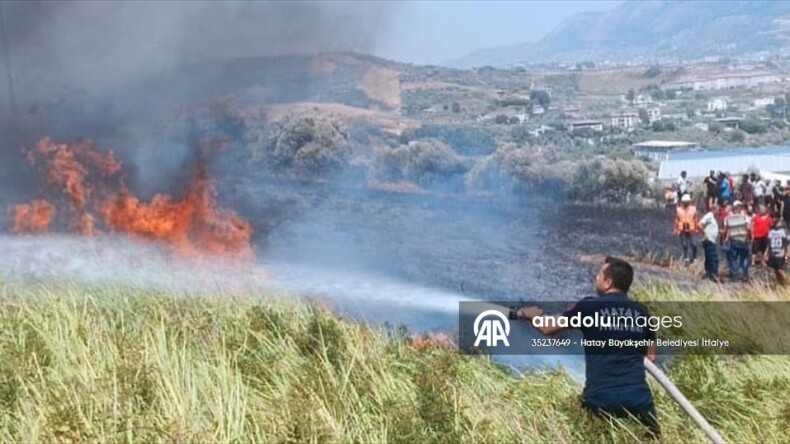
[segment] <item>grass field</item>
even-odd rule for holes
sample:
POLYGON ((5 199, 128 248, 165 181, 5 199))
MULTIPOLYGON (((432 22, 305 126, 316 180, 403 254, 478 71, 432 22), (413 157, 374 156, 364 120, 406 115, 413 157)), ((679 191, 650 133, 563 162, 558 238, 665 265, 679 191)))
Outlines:
MULTIPOLYGON (((464 357, 446 345, 416 349, 402 331, 375 329, 341 320, 323 308, 275 295, 208 295, 166 294, 128 287, 40 284, 7 282, 0 285, 0 379, 0 439, 5 442, 240 442, 633 442, 647 437, 639 426, 629 420, 610 422, 588 416, 577 406, 581 388, 561 370, 529 372, 520 380, 483 357, 464 357)), ((783 357, 728 358, 711 356, 677 358, 667 373, 730 442, 788 442, 790 435, 790 359, 783 357)), ((704 437, 657 386, 653 384, 665 442, 705 442, 704 437)), ((634 292, 641 299, 672 299, 684 297, 675 288, 650 284, 634 292)), ((746 298, 788 299, 786 295, 757 290, 746 298)))

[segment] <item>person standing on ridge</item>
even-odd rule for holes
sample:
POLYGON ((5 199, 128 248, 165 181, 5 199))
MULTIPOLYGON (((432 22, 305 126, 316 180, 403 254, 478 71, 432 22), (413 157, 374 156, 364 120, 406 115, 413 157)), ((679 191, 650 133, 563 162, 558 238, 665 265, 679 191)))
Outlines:
POLYGON ((666 188, 664 196, 665 202, 665 208, 669 210, 675 210, 677 206, 678 200, 678 195, 676 190, 674 184, 673 184, 666 188))
POLYGON ((767 209, 763 204, 758 207, 757 213, 752 218, 752 256, 751 265, 755 266, 759 260, 761 264, 768 245, 768 235, 773 225, 773 220, 767 209))
POLYGON ((716 215, 719 228, 719 245, 723 245, 725 225, 726 218, 729 217, 732 211, 728 201, 723 201, 717 208, 716 215))
POLYGON ((719 262, 718 253, 719 225, 717 219, 717 206, 715 202, 709 205, 707 213, 702 218, 700 222, 703 232, 703 239, 702 244, 705 256, 705 278, 715 282, 719 282, 718 275, 719 262))
POLYGON ((681 199, 685 195, 689 193, 691 189, 691 183, 689 179, 687 179, 687 171, 682 171, 676 182, 676 187, 678 191, 678 195, 681 199))
POLYGON ((785 191, 783 197, 775 204, 778 206, 779 212, 786 225, 786 226, 790 226, 790 186, 785 191))
POLYGON ((753 205, 754 201, 754 186, 750 180, 748 175, 744 174, 741 181, 740 188, 741 199, 747 209, 747 212, 751 212, 754 207, 753 205))
POLYGON ((757 187, 760 182, 756 174, 754 173, 750 173, 749 177, 749 181, 752 185, 753 193, 753 200, 751 203, 752 207, 757 208, 758 205, 756 193, 757 193, 757 187))
POLYGON ((784 286, 788 284, 787 275, 785 271, 785 266, 787 259, 787 248, 789 239, 787 230, 783 227, 781 219, 775 218, 773 226, 768 235, 769 243, 769 247, 764 257, 769 267, 774 270, 778 284, 784 286))
POLYGON ((684 263, 687 265, 691 264, 696 258, 697 252, 697 247, 693 237, 699 232, 697 209, 691 202, 692 200, 690 194, 685 194, 681 199, 681 205, 677 208, 674 229, 675 234, 679 236, 683 254, 684 263))
MULTIPOLYGON (((647 383, 643 361, 645 357, 655 363, 656 353, 654 345, 638 347, 612 347, 584 344, 586 380, 582 394, 582 406, 595 414, 605 416, 634 417, 647 427, 653 437, 659 438, 660 428, 654 405, 653 396, 647 383)), ((606 343, 610 340, 656 340, 656 332, 649 328, 636 326, 636 319, 650 316, 648 310, 641 304, 630 298, 627 293, 633 281, 634 271, 628 262, 618 258, 607 257, 595 276, 595 290, 598 296, 584 298, 557 317, 612 317, 611 313, 629 313, 617 319, 628 318, 633 327, 619 329, 603 326, 579 327, 584 339, 594 343, 606 343)), ((533 321, 537 316, 545 317, 541 308, 532 306, 519 309, 516 316, 531 323, 536 330, 544 335, 550 336, 569 330, 555 322, 552 326, 535 326, 533 321)), ((548 320, 545 324, 552 325, 548 320)))
POLYGON ((720 176, 719 187, 720 193, 719 197, 722 204, 725 200, 726 201, 730 202, 732 191, 729 180, 723 172, 720 176))
POLYGON ((709 171, 709 176, 705 178, 704 183, 706 191, 706 208, 710 208, 711 204, 716 203, 718 197, 717 192, 717 180, 714 169, 709 171))
POLYGON ((781 180, 775 180, 772 193, 773 207, 771 212, 774 213, 780 212, 782 210, 784 195, 785 197, 785 188, 781 184, 781 180))
POLYGON ((766 190, 766 186, 765 182, 761 180, 758 176, 754 182, 755 206, 762 205, 766 205, 767 203, 765 198, 766 190))
POLYGON ((740 278, 745 283, 749 281, 749 265, 750 261, 749 242, 751 227, 751 220, 744 214, 743 203, 737 200, 733 205, 733 212, 725 221, 725 241, 729 247, 729 252, 728 257, 730 272, 730 278, 734 281, 739 279, 739 271, 742 270, 740 278))

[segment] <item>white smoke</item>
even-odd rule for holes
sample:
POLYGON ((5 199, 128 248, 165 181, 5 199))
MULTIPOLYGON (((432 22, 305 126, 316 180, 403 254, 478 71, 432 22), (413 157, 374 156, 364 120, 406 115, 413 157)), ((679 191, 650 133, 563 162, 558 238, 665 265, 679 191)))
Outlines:
POLYGON ((67 282, 86 284, 128 285, 138 288, 204 293, 230 291, 253 291, 265 288, 268 283, 266 272, 256 264, 234 261, 225 261, 215 258, 205 260, 184 258, 174 254, 165 244, 145 243, 121 236, 105 236, 88 237, 61 235, 38 235, 34 236, 0 236, 0 248, 4 252, 0 258, 0 276, 16 280, 67 282))

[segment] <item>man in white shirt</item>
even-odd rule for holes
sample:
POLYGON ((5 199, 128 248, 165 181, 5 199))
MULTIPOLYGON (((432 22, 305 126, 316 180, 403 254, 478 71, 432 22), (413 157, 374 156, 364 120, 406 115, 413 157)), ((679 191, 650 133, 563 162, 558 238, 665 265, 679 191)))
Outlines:
POLYGON ((703 240, 702 244, 705 257, 705 278, 715 282, 719 282, 718 275, 719 262, 718 253, 718 246, 719 228, 716 215, 718 207, 714 201, 708 206, 708 210, 699 222, 703 230, 703 240))
POLYGON ((681 198, 685 194, 689 193, 691 186, 691 182, 687 178, 687 171, 682 171, 679 177, 676 182, 676 187, 678 191, 678 197, 681 198))
POLYGON ((766 205, 765 197, 766 193, 766 183, 758 178, 754 182, 754 194, 756 203, 755 207, 761 205, 766 205))

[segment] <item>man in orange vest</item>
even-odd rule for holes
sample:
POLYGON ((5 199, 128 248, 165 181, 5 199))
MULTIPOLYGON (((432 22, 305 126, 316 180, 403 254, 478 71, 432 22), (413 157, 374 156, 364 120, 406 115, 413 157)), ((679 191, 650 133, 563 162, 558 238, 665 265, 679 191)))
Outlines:
POLYGON ((688 265, 696 259, 697 249, 694 238, 699 232, 697 209, 691 202, 692 200, 690 194, 684 194, 681 199, 681 203, 676 212, 674 232, 679 235, 685 264, 688 265))

